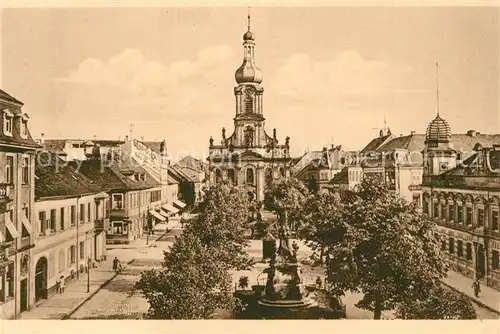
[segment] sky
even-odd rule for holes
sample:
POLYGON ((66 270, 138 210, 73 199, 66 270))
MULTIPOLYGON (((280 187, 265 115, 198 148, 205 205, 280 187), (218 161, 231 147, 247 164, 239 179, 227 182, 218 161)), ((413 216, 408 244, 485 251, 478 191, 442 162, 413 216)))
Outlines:
MULTIPOLYGON (((251 9, 251 29, 256 35, 255 61, 264 74, 264 113, 268 134, 274 127, 281 142, 289 135, 292 155, 334 144, 349 149, 361 149, 384 127, 384 116, 393 134, 424 133, 427 125, 436 115, 436 61, 439 61, 439 114, 449 122, 454 133, 465 133, 469 128, 484 133, 500 133, 499 81, 499 11, 488 7, 374 7, 256 7, 251 9)), ((219 142, 223 126, 231 135, 235 113, 234 72, 242 64, 242 37, 247 28, 247 7, 189 7, 140 8, 4 9, 2 13, 1 88, 24 102, 24 111, 30 115, 30 131, 36 139, 44 132, 46 138, 81 138, 122 139, 132 131, 132 137, 147 140, 166 140, 168 149, 174 157, 189 154, 199 157, 207 154, 210 135, 219 142)))

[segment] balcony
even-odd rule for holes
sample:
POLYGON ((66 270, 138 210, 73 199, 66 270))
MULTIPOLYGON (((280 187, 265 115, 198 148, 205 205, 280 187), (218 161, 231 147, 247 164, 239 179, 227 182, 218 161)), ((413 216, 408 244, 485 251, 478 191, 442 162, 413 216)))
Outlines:
POLYGON ((96 219, 94 223, 95 230, 96 232, 100 232, 104 230, 108 230, 109 228, 109 218, 104 218, 100 219, 96 219))
POLYGON ((32 239, 28 236, 29 237, 25 237, 21 238, 20 248, 24 249, 25 248, 29 247, 30 245, 30 239, 32 239))

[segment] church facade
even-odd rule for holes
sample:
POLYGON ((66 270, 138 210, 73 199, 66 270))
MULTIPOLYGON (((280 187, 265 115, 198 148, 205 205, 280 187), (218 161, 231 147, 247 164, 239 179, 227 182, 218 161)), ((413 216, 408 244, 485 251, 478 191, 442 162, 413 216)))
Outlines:
POLYGON ((289 177, 290 171, 291 160, 290 153, 289 137, 285 137, 284 144, 279 144, 275 128, 271 137, 265 130, 265 119, 263 111, 263 97, 264 89, 261 84, 264 79, 260 70, 256 65, 254 56, 255 46, 255 36, 250 30, 250 15, 248 21, 248 29, 243 38, 244 56, 242 65, 234 72, 237 85, 234 89, 234 93, 236 101, 236 111, 234 119, 234 130, 230 136, 226 136, 226 129, 222 128, 222 138, 219 144, 214 144, 214 139, 210 137, 209 155, 208 159, 210 180, 211 184, 227 180, 236 185, 246 185, 254 195, 257 201, 262 201, 264 197, 264 190, 266 183, 273 179, 289 177))

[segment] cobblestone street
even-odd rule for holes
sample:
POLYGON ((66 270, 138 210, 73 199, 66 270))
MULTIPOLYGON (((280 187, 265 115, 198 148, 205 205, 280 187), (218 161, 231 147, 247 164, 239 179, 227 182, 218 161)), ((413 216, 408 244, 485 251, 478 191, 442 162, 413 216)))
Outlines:
MULTIPOLYGON (((175 229, 158 240, 155 246, 138 250, 133 261, 124 268, 123 272, 116 277, 76 311, 69 319, 141 319, 148 310, 149 305, 133 287, 136 281, 140 278, 140 274, 143 270, 161 267, 163 256, 163 250, 173 243, 175 236, 181 233, 181 229, 175 229)), ((343 298, 347 311, 347 318, 352 319, 373 319, 373 313, 353 306, 361 299, 361 294, 347 293, 343 298)), ((250 284, 256 284, 259 273, 265 268, 266 264, 258 262, 252 271, 240 271, 233 273, 234 283, 238 281, 239 277, 244 275, 249 277, 250 284)), ((322 269, 304 266, 303 277, 306 283, 314 282, 317 276, 322 276, 322 269)), ((258 261, 262 258, 262 243, 258 241, 252 241, 248 251, 258 261)), ((475 304, 479 319, 498 319, 499 315, 475 304)), ((307 257, 307 249, 304 244, 300 244, 299 257, 307 257)), ((125 248, 123 249, 114 249, 112 253, 120 258, 120 253, 132 252, 125 248)), ((390 319, 393 315, 387 311, 383 317, 390 319)), ((226 314, 221 314, 220 318, 225 318, 226 314)), ((259 282, 264 283, 261 276, 259 282)))

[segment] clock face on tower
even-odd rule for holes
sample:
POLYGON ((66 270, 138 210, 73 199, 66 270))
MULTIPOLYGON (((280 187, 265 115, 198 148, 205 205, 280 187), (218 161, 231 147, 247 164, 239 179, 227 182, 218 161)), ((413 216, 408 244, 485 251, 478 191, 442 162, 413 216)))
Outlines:
POLYGON ((249 97, 253 97, 254 93, 254 88, 250 86, 248 87, 246 87, 245 92, 246 96, 249 97))
POLYGON ((444 162, 443 161, 440 165, 440 169, 443 170, 443 171, 448 169, 448 163, 444 162))

